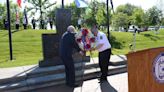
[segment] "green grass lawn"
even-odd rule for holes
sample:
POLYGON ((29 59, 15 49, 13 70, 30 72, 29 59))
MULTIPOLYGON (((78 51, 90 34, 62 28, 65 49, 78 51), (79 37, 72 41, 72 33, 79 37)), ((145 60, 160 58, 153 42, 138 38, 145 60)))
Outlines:
MULTIPOLYGON (((160 47, 164 46, 164 30, 160 30, 158 34, 154 34, 156 33, 153 31, 141 32, 140 34, 136 34, 136 49, 135 49, 136 51, 150 48, 160 47)), ((133 44, 133 37, 134 39, 133 33, 125 32, 120 32, 112 31, 111 33, 111 37, 112 53, 116 55, 121 54, 126 54, 132 50, 129 49, 129 45, 132 44, 133 44)), ((95 52, 94 51, 93 56, 97 56, 97 52, 95 52)))
MULTIPOLYGON (((139 50, 141 50, 151 48, 159 47, 164 46, 164 30, 160 30, 158 34, 155 34, 154 31, 141 32, 140 34, 136 34, 136 51, 139 50)), ((120 42, 121 47, 120 49, 116 48, 113 48, 113 54, 126 54, 130 51, 129 46, 129 44, 133 44, 133 33, 118 32, 112 32, 112 34, 116 39, 116 41, 120 42)), ((113 43, 112 45, 114 45, 113 43)))
MULTIPOLYGON (((6 31, 0 31, 0 68, 5 67, 10 67, 21 66, 25 65, 38 64, 39 59, 43 59, 42 54, 42 46, 41 37, 42 33, 53 33, 56 31, 50 30, 27 30, 25 31, 14 32, 12 33, 13 43, 13 56, 14 60, 12 61, 10 61, 9 57, 9 49, 8 36, 8 32, 6 31)), ((136 50, 140 50, 150 48, 159 47, 164 46, 164 30, 162 30, 158 33, 160 34, 155 34, 153 31, 143 32, 139 34, 136 35, 136 50)), ((112 37, 111 35, 112 42, 111 40, 112 46, 112 53, 115 54, 126 54, 130 51, 129 46, 133 41, 133 35, 132 33, 124 32, 111 32, 112 37)), ((95 51, 93 56, 97 56, 97 51, 96 53, 95 51)))
POLYGON ((42 33, 53 33, 56 31, 48 30, 27 30, 25 31, 14 32, 12 33, 13 49, 13 61, 10 61, 9 50, 8 36, 8 32, 6 31, 0 31, 0 67, 10 67, 26 65, 37 64, 40 59, 42 59, 42 46, 41 37, 42 33))

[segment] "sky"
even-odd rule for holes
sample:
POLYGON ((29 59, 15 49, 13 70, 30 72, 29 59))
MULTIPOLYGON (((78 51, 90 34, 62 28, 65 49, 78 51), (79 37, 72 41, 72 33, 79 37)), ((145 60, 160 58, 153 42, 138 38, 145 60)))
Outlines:
MULTIPOLYGON (((120 5, 124 4, 129 3, 133 5, 139 6, 143 9, 146 10, 150 8, 155 5, 157 5, 164 6, 164 1, 163 0, 113 0, 114 8, 115 8, 120 5), (159 2, 161 1, 162 3, 159 2)), ((57 1, 57 4, 61 4, 62 0, 51 0, 49 1, 53 2, 57 1)), ((73 0, 64 0, 65 4, 70 4, 68 3, 75 1, 73 0)), ((7 1, 5 0, 0 0, 0 3, 4 3, 7 1)), ((106 0, 100 0, 98 1, 102 1, 106 2, 106 0)), ((18 0, 13 0, 11 1, 15 2, 18 0)), ((85 0, 88 1, 94 1, 92 0, 85 0)), ((22 7, 24 5, 22 2, 22 7)), ((25 0, 21 0, 23 1, 25 0)))

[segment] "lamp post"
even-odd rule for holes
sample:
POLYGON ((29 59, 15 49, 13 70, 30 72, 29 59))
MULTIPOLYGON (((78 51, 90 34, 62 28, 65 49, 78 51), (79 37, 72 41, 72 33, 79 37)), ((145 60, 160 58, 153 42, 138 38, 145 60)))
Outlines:
POLYGON ((10 25, 10 7, 9 0, 6 1, 7 3, 6 2, 7 6, 7 15, 8 21, 7 19, 8 23, 8 29, 9 41, 10 55, 10 60, 13 60, 12 45, 12 37, 10 25))

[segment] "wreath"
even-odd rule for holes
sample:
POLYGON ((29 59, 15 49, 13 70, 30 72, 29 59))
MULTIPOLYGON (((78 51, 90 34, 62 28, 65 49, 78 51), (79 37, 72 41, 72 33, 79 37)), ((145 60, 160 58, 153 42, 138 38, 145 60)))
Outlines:
POLYGON ((91 31, 85 28, 82 28, 75 36, 76 41, 81 49, 85 51, 88 51, 95 47, 96 43, 95 38, 91 31))

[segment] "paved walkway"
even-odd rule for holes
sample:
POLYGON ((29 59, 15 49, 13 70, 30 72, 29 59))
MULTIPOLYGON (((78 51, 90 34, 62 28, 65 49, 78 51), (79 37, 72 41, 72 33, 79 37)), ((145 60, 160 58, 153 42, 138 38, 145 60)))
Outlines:
MULTIPOLYGON (((101 84, 99 84, 97 79, 90 80, 83 82, 82 88, 80 87, 78 87, 74 89, 68 87, 64 85, 62 85, 50 87, 43 88, 32 91, 29 92, 128 92, 127 72, 122 74, 114 75, 108 77, 108 82, 101 84), (116 91, 111 91, 115 89, 116 91)), ((29 66, 24 66, 9 68, 0 68, 0 80, 11 78, 13 78, 19 76, 22 78, 26 77, 26 74, 32 71, 37 72, 44 69, 38 67, 38 65, 31 65, 29 66), (40 69, 37 69, 38 68, 40 69)), ((112 55, 110 61, 115 62, 122 61, 126 61, 127 59, 125 55, 112 55)), ((98 58, 93 58, 95 62, 98 62, 98 58)), ((51 67, 47 68, 46 67, 46 71, 48 71, 47 69, 51 70, 51 67)))
MULTIPOLYGON (((30 72, 37 69, 35 68, 38 68, 38 65, 29 65, 27 66, 14 67, 10 68, 0 68, 0 79, 11 78, 11 77, 20 76, 25 76, 26 74, 26 73, 30 72)), ((110 61, 114 62, 123 61, 127 60, 126 56, 124 55, 112 55, 110 61)), ((93 61, 92 60, 92 58, 90 62, 91 62, 95 61, 94 62, 94 63, 98 62, 98 58, 93 58, 93 61)))
POLYGON ((30 91, 31 92, 128 92, 128 84, 127 73, 122 73, 124 74, 120 74, 111 76, 108 77, 108 82, 105 82, 101 84, 97 82, 99 81, 96 79, 90 80, 83 82, 82 87, 71 88, 66 86, 67 85, 61 85, 49 87, 39 89, 30 91))

